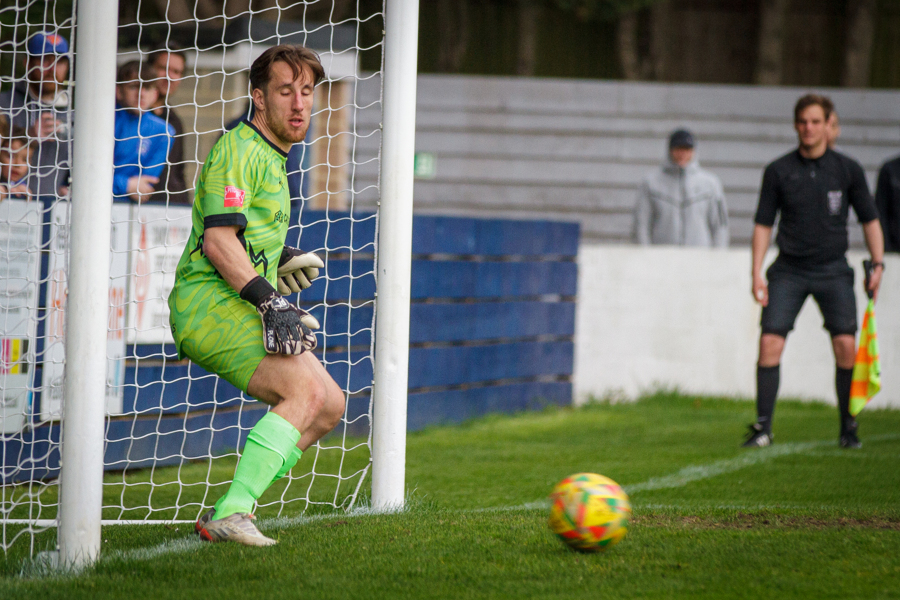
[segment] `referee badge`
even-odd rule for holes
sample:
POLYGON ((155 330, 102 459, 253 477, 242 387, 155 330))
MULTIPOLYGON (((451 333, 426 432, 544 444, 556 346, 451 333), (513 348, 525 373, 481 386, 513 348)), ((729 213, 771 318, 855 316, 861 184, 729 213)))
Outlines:
POLYGON ((841 189, 836 191, 831 191, 827 192, 828 204, 828 208, 831 215, 837 215, 840 213, 842 204, 842 193, 841 189))

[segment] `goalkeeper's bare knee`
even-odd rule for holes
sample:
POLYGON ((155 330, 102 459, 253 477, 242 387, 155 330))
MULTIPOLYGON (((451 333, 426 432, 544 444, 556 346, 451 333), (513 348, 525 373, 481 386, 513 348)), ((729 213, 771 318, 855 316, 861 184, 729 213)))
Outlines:
POLYGON ((324 404, 316 421, 321 423, 322 427, 330 431, 334 429, 340 422, 344 414, 346 405, 344 393, 335 383, 336 394, 334 390, 329 391, 324 404))
POLYGON ((338 425, 343 414, 345 405, 344 392, 312 354, 306 354, 289 361, 292 372, 286 375, 284 385, 284 401, 295 403, 311 416, 317 428, 325 428, 329 431, 338 425))
POLYGON ((303 412, 309 414, 312 419, 316 418, 322 411, 328 398, 325 384, 318 377, 293 377, 289 374, 285 374, 285 385, 282 391, 283 399, 281 403, 303 412))
POLYGON ((308 411, 314 415, 314 423, 317 428, 330 431, 339 424, 344 413, 345 405, 344 392, 330 376, 322 368, 320 376, 307 379, 304 386, 295 388, 295 397, 289 399, 289 401, 302 403, 308 411))
POLYGON ((248 394, 275 407, 275 412, 303 432, 321 419, 320 413, 332 414, 336 402, 343 402, 343 393, 315 356, 311 352, 300 355, 267 355, 258 366, 248 385, 248 394))
POLYGON ((344 393, 338 389, 336 393, 329 393, 321 411, 316 416, 309 428, 303 432, 299 446, 304 451, 314 443, 333 430, 339 425, 344 414, 345 404, 344 393))

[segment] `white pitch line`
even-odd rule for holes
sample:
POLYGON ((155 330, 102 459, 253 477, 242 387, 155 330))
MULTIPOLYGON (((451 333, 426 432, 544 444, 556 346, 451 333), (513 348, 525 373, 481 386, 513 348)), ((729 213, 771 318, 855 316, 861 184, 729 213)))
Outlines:
MULTIPOLYGON (((750 450, 734 458, 721 460, 705 465, 697 465, 686 467, 671 475, 652 478, 644 482, 622 487, 630 494, 635 492, 682 487, 694 482, 707 479, 765 463, 780 457, 806 452, 834 444, 834 440, 825 441, 799 442, 775 445, 764 448, 750 450)), ((131 561, 147 561, 164 555, 192 552, 204 544, 198 537, 191 536, 165 542, 152 547, 106 553, 102 554, 99 563, 118 560, 131 561)), ((369 508, 361 507, 341 515, 337 514, 287 517, 260 520, 260 529, 284 528, 327 519, 358 517, 377 513, 369 508)), ((461 512, 493 512, 538 509, 549 507, 549 501, 545 498, 519 505, 474 509, 461 512)), ((900 433, 867 436, 867 441, 878 441, 900 439, 900 433)), ((851 457, 853 451, 847 451, 847 456, 851 457)))
MULTIPOLYGON (((99 558, 93 565, 115 561, 145 561, 169 554, 181 554, 195 551, 202 543, 199 537, 191 536, 167 541, 155 546, 108 552, 102 552, 99 558)), ((59 577, 76 577, 82 574, 92 566, 82 566, 69 568, 56 565, 58 558, 54 556, 55 552, 43 552, 24 563, 19 575, 22 579, 37 579, 59 577)))
MULTIPOLYGON (((293 517, 278 517, 261 519, 259 527, 262 530, 266 530, 280 528, 286 528, 305 524, 311 522, 333 519, 348 518, 377 514, 388 514, 372 510, 373 509, 366 507, 358 507, 344 513, 309 515, 301 515, 293 517)), ((395 512, 403 512, 401 511, 392 511, 395 512)))
POLYGON ((463 512, 471 512, 475 513, 480 512, 500 512, 521 510, 540 509, 549 508, 550 503, 547 498, 542 499, 517 505, 495 507, 481 508, 462 511, 463 512))
MULTIPOLYGON (((673 474, 656 478, 652 478, 644 482, 623 487, 628 494, 649 490, 668 489, 682 487, 690 483, 737 471, 745 468, 762 464, 783 456, 801 453, 836 444, 832 439, 827 441, 799 442, 773 445, 763 448, 749 450, 739 456, 714 462, 706 465, 698 465, 686 467, 673 474)), ((900 434, 883 434, 876 436, 870 436, 867 440, 874 441, 888 440, 900 438, 900 434)), ((852 450, 847 450, 848 456, 852 456, 852 450)))
POLYGON ((623 487, 628 494, 642 491, 674 488, 681 487, 693 482, 707 479, 765 463, 780 457, 799 453, 818 448, 834 442, 813 442, 793 443, 774 445, 763 448, 755 449, 734 458, 721 460, 705 465, 694 465, 686 467, 675 473, 665 476, 652 478, 644 482, 623 487))
MULTIPOLYGON (((155 546, 122 551, 116 551, 102 554, 99 562, 105 562, 118 560, 131 561, 145 561, 169 554, 180 554, 194 551, 206 544, 198 536, 190 535, 188 537, 171 540, 162 543, 155 546)), ((353 517, 372 513, 364 509, 356 511, 352 511, 343 515, 320 515, 289 517, 279 517, 260 520, 260 529, 267 529, 282 528, 299 525, 311 522, 342 517, 353 517)))
POLYGON ((144 561, 153 559, 168 554, 179 554, 194 551, 201 546, 202 542, 199 537, 192 535, 191 536, 167 541, 152 547, 140 548, 129 550, 111 552, 102 554, 100 562, 120 560, 129 561, 144 561))
MULTIPOLYGON (((661 489, 668 489, 686 486, 690 483, 737 471, 749 467, 765 463, 779 457, 798 453, 821 447, 831 442, 818 441, 810 442, 781 444, 753 450, 733 458, 720 460, 709 464, 688 466, 675 473, 660 477, 655 477, 640 483, 622 486, 626 493, 630 495, 636 492, 661 489)), ((499 507, 494 510, 509 510, 529 508, 538 503, 533 502, 511 507, 499 507)))
MULTIPOLYGON (((623 489, 629 494, 642 491, 683 487, 691 483, 734 472, 745 468, 762 464, 783 456, 802 453, 834 445, 834 440, 823 441, 797 442, 773 445, 763 448, 748 450, 736 457, 713 462, 705 465, 694 465, 686 467, 671 475, 656 477, 640 483, 624 486, 623 489)), ((545 499, 518 505, 483 509, 476 509, 476 511, 504 511, 521 510, 547 507, 550 503, 545 499)), ((898 439, 900 434, 891 433, 865 437, 866 441, 880 441, 898 439)), ((855 458, 854 450, 843 450, 847 458, 855 458)))

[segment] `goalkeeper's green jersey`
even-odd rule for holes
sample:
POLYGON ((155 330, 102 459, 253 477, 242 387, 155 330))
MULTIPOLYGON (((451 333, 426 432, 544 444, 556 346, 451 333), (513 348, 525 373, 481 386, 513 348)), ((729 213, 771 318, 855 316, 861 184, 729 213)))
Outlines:
POLYGON ((238 226, 238 237, 256 271, 275 287, 278 264, 286 237, 290 212, 290 199, 285 168, 287 154, 273 145, 250 123, 241 122, 238 126, 221 137, 213 148, 202 168, 192 212, 192 232, 176 269, 174 286, 168 300, 172 332, 181 354, 181 343, 184 336, 203 334, 198 329, 205 318, 216 310, 224 300, 245 303, 217 271, 202 251, 205 228, 221 226, 238 226))

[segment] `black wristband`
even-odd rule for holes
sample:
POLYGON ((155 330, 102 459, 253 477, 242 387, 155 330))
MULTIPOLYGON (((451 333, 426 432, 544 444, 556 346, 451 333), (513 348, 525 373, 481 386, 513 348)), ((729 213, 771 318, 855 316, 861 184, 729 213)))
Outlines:
POLYGON ((275 292, 275 288, 262 276, 257 276, 244 286, 240 293, 241 299, 245 300, 256 306, 264 299, 271 294, 275 292))
POLYGON ((882 269, 883 271, 885 268, 885 264, 882 262, 874 262, 874 260, 871 264, 871 266, 873 269, 880 266, 882 269))

